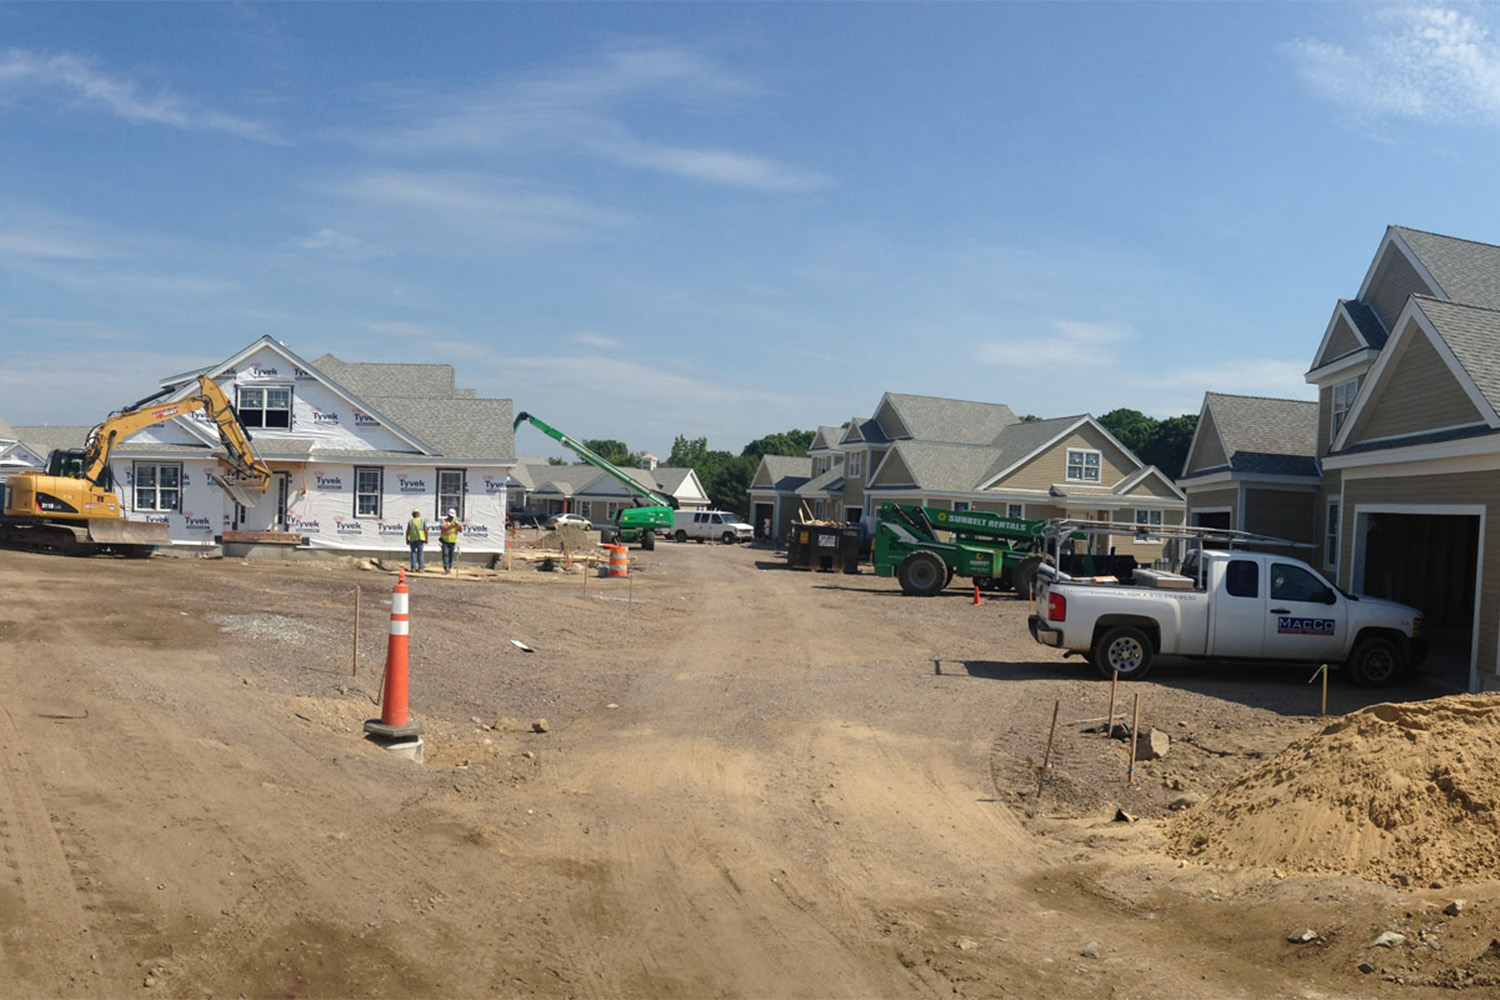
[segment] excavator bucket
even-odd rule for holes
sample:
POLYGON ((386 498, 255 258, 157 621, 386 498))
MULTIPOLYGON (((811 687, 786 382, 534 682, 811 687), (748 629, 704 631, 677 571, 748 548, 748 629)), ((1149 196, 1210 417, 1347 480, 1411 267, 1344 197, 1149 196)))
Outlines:
POLYGON ((99 518, 87 521, 88 534, 91 541, 102 546, 166 546, 170 544, 168 525, 164 523, 99 518))
POLYGON ((256 506, 265 493, 265 484, 254 480, 249 483, 239 482, 228 476, 222 474, 218 475, 210 474, 209 479, 221 489, 237 504, 243 507, 250 508, 256 506))

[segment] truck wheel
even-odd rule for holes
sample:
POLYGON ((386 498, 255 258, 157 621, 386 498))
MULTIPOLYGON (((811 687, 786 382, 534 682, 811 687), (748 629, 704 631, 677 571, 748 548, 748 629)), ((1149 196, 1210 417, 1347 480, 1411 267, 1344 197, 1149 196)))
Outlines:
POLYGON ((685 543, 688 538, 686 531, 682 529, 678 529, 675 533, 675 540, 679 543, 685 543))
POLYGON ((977 576, 972 579, 975 586, 984 591, 988 591, 996 589, 995 582, 991 577, 985 576, 977 576))
POLYGON ((909 596, 934 597, 943 590, 948 580, 947 566, 940 557, 930 551, 919 551, 906 558, 898 568, 897 576, 903 592, 909 596))
POLYGON ((1150 640, 1140 629, 1128 626, 1120 626, 1106 631, 1101 634, 1090 653, 1090 658, 1098 671, 1106 678, 1112 678, 1117 671, 1121 680, 1138 680, 1146 675, 1152 664, 1153 652, 1150 640))
POLYGON ((1039 556, 1032 556, 1022 561, 1013 570, 1011 576, 1011 582, 1018 598, 1030 601, 1033 596, 1033 590, 1039 567, 1043 563, 1043 558, 1039 556))
POLYGON ((1406 670, 1406 658, 1396 643, 1389 639, 1378 636, 1371 636, 1358 641, 1347 663, 1354 684, 1364 687, 1382 686, 1394 680, 1406 670))
POLYGON ((728 545, 735 544, 737 540, 737 537, 733 532, 725 531, 721 537, 722 543, 728 545))
POLYGON ((640 546, 643 551, 654 551, 655 545, 655 532, 652 530, 646 530, 641 533, 641 539, 640 546))
POLYGON ((610 527, 601 528, 599 545, 608 545, 614 543, 616 536, 616 530, 610 527))

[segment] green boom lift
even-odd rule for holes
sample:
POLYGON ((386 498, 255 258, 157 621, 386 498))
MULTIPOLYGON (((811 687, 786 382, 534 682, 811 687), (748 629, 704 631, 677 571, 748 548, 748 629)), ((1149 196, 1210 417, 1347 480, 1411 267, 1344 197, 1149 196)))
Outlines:
POLYGON ((605 472, 627 487, 635 495, 643 496, 654 503, 620 508, 612 525, 601 529, 601 545, 612 542, 637 543, 645 550, 654 550, 656 533, 660 531, 670 531, 673 526, 673 513, 678 504, 675 497, 647 488, 616 466, 579 442, 523 410, 514 420, 513 431, 526 421, 577 454, 586 462, 605 472))

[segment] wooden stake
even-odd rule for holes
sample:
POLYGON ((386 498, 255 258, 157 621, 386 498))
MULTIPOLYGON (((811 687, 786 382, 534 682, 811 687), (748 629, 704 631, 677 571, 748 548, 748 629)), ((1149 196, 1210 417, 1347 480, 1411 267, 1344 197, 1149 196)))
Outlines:
POLYGON ((1321 665, 1322 676, 1322 689, 1321 712, 1323 716, 1327 715, 1328 678, 1329 672, 1328 664, 1325 663, 1321 665))
POLYGON ((1112 670, 1112 676, 1109 706, 1109 716, 1105 733, 1107 739, 1112 737, 1115 714, 1116 699, 1119 675, 1118 670, 1112 670))
POLYGON ((1050 766, 1050 756, 1053 745, 1058 715, 1060 707, 1060 700, 1055 700, 1054 710, 1043 762, 1038 776, 1037 797, 1039 802, 1042 792, 1046 774, 1050 766))
POLYGON ((1133 774, 1136 761, 1137 751, 1139 709, 1139 692, 1134 697, 1134 704, 1131 729, 1131 742, 1129 764, 1127 775, 1127 784, 1133 784, 1133 774))
POLYGON ((633 585, 634 573, 628 573, 627 578, 628 582, 627 591, 627 605, 633 604, 633 585))
POLYGON ((352 676, 357 677, 360 627, 360 597, 361 593, 360 586, 355 587, 355 607, 353 637, 352 664, 352 676))

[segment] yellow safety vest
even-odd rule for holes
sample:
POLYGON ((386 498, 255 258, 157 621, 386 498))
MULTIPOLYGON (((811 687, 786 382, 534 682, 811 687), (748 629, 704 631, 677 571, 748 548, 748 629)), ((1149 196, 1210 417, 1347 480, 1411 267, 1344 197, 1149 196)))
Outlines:
POLYGON ((455 520, 450 521, 445 519, 440 526, 440 541, 446 543, 456 543, 459 533, 463 530, 461 524, 455 520))
POLYGON ((427 539, 427 528, 425 520, 418 517, 413 517, 408 523, 406 531, 406 538, 409 543, 418 542, 425 542, 427 539))

